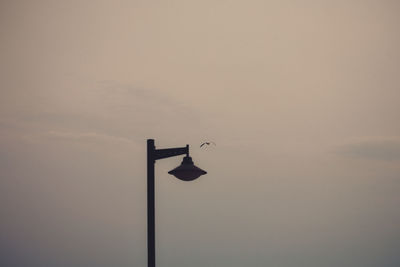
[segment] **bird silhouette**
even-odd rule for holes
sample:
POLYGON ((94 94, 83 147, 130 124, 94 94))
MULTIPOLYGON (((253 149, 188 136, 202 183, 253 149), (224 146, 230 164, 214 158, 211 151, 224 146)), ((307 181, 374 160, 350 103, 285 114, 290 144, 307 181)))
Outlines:
POLYGON ((210 144, 216 145, 216 143, 211 141, 209 142, 205 142, 200 145, 200 148, 205 145, 212 145, 210 144))

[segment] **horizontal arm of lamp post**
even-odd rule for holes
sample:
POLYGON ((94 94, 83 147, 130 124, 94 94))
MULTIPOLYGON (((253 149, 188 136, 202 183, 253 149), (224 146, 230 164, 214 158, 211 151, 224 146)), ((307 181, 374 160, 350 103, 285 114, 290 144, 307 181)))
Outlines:
POLYGON ((160 149, 156 149, 153 151, 154 159, 155 160, 172 157, 182 155, 184 154, 189 155, 189 145, 185 146, 187 147, 174 148, 160 149))

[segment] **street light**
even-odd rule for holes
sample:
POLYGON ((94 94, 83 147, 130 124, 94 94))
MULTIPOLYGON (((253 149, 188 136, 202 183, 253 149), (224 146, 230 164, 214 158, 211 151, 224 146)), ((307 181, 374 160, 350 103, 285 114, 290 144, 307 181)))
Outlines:
POLYGON ((207 172, 195 166, 189 154, 189 144, 185 147, 162 149, 156 149, 154 143, 154 139, 148 139, 147 142, 147 223, 148 267, 155 267, 155 184, 154 169, 156 160, 186 154, 182 161, 181 165, 168 172, 170 174, 183 181, 191 181, 196 179, 202 175, 206 174, 207 172))

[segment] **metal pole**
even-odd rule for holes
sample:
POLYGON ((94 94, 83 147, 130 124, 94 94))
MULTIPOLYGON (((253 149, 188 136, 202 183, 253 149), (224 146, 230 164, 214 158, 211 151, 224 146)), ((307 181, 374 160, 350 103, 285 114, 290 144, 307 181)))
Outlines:
POLYGON ((155 184, 154 169, 155 161, 154 154, 155 148, 153 139, 148 139, 147 142, 147 235, 148 257, 148 267, 155 267, 155 184))

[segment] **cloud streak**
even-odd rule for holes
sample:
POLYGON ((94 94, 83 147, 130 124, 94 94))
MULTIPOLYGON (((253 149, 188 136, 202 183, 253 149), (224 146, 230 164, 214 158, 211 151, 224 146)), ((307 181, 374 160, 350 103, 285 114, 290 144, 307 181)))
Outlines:
POLYGON ((343 145, 336 150, 337 154, 358 158, 368 159, 379 160, 387 161, 400 160, 400 137, 378 137, 374 138, 367 138, 357 141, 343 145))
POLYGON ((113 143, 126 144, 135 144, 135 142, 134 141, 127 138, 109 135, 92 132, 68 132, 54 131, 50 131, 46 133, 46 136, 54 138, 65 139, 63 140, 80 141, 85 141, 83 142, 92 141, 99 141, 104 142, 104 141, 113 143))

